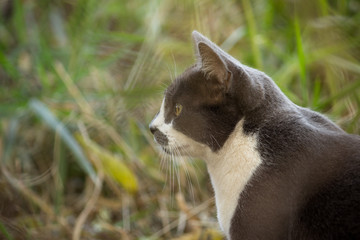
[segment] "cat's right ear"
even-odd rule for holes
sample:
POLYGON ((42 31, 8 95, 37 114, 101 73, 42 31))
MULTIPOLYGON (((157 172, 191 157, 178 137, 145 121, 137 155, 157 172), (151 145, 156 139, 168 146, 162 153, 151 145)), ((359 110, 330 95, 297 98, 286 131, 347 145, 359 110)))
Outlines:
POLYGON ((250 110, 255 108, 265 99, 265 92, 263 82, 266 75, 261 72, 246 66, 242 64, 234 58, 225 52, 219 47, 197 31, 193 31, 192 36, 194 44, 195 55, 197 60, 197 64, 204 73, 209 76, 213 76, 218 80, 214 82, 213 89, 219 89, 214 92, 220 93, 220 89, 227 92, 231 92, 235 99, 238 99, 238 103, 244 109, 250 110), (233 79, 238 79, 234 83, 233 79))
POLYGON ((200 68, 205 74, 206 76, 211 77, 216 80, 217 83, 221 89, 228 89, 230 81, 229 81, 231 77, 231 73, 228 68, 225 61, 224 61, 219 53, 218 47, 213 43, 205 37, 194 30, 193 34, 193 38, 195 47, 195 54, 197 59, 197 63, 200 68))
MULTIPOLYGON (((199 59, 198 61, 200 62, 202 71, 207 75, 212 76, 216 78, 220 84, 227 85, 228 85, 228 81, 231 75, 231 74, 226 65, 226 64, 218 54, 209 46, 203 42, 199 42, 197 46, 198 47, 199 55, 199 59)), ((228 88, 228 86, 225 87, 228 88)))

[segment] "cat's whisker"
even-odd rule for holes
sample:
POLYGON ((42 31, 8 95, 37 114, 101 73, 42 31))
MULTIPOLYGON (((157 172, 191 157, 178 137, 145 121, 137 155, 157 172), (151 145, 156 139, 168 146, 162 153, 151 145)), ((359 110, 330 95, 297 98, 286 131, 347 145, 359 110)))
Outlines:
POLYGON ((173 174, 172 179, 172 193, 173 193, 172 197, 176 196, 175 195, 176 186, 176 182, 178 183, 178 187, 180 190, 180 180, 178 171, 177 166, 177 147, 175 143, 171 148, 171 154, 172 170, 173 174))
POLYGON ((163 189, 163 191, 166 187, 166 186, 168 179, 168 172, 169 174, 168 167, 168 158, 167 154, 162 151, 160 153, 160 171, 165 171, 165 183, 163 189))
MULTIPOLYGON (((187 165, 188 163, 188 161, 186 159, 182 158, 180 159, 181 163, 182 169, 184 169, 186 180, 189 186, 191 198, 192 198, 193 203, 195 203, 195 197, 194 190, 191 178, 191 175, 187 165)), ((197 177, 196 178, 198 181, 197 177)))
POLYGON ((164 152, 162 150, 160 153, 160 170, 163 171, 166 163, 166 156, 164 152))
POLYGON ((214 136, 212 135, 211 135, 214 141, 215 141, 219 148, 221 147, 221 146, 214 136))
MULTIPOLYGON (((174 150, 174 154, 177 155, 176 158, 177 163, 179 163, 179 169, 183 169, 185 173, 186 181, 189 186, 190 190, 190 194, 192 198, 193 202, 195 202, 195 198, 194 189, 192 181, 190 172, 188 168, 188 161, 186 161, 191 159, 184 159, 186 158, 182 155, 188 156, 192 156, 191 155, 188 151, 189 150, 185 148, 179 149, 181 148, 177 145, 179 144, 175 144, 174 150), (182 154, 181 155, 181 151, 186 152, 182 154)), ((195 175, 198 185, 200 186, 197 176, 195 175)), ((181 187, 179 183, 179 186, 179 187, 181 191, 181 187)), ((180 184, 181 183, 180 179, 178 180, 180 184)), ((176 172, 179 173, 179 172, 180 171, 176 172)))
MULTIPOLYGON (((174 164, 173 159, 174 157, 172 153, 171 152, 170 159, 170 175, 171 177, 170 182, 171 182, 170 187, 171 189, 170 188, 171 194, 171 199, 173 199, 174 195, 174 164)), ((170 151, 172 151, 172 148, 170 148, 170 151)))
POLYGON ((175 144, 174 149, 174 164, 176 168, 175 167, 176 172, 179 190, 180 191, 181 191, 181 187, 180 174, 178 163, 178 159, 181 154, 180 153, 179 148, 177 144, 175 144))

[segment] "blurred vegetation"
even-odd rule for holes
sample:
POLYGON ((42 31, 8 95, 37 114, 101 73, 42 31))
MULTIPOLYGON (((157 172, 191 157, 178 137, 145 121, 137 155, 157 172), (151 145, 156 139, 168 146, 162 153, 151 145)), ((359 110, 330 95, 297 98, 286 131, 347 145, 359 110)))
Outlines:
POLYGON ((176 162, 159 155, 146 127, 159 108, 163 91, 175 76, 193 63, 191 31, 197 29, 244 63, 268 73, 277 83, 288 97, 297 104, 325 113, 348 132, 360 134, 360 2, 355 0, 279 0, 275 1, 257 0, 198 0, 171 1, 82 0, 69 1, 61 0, 2 0, 0 4, 0 153, 1 160, 0 187, 0 239, 203 239, 223 239, 217 230, 215 210, 211 187, 203 161, 181 159, 176 162))

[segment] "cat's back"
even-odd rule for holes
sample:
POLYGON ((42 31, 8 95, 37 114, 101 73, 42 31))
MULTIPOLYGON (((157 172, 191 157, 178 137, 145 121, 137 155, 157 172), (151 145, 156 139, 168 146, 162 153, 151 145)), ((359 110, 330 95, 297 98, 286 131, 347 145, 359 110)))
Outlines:
POLYGON ((295 112, 274 116, 258 128, 258 147, 263 163, 254 176, 241 200, 244 208, 238 210, 233 219, 233 225, 238 224, 238 231, 233 227, 233 239, 240 239, 241 227, 245 219, 258 225, 250 226, 246 224, 243 229, 254 229, 254 235, 249 232, 249 236, 267 236, 263 239, 360 239, 360 137, 346 133, 322 115, 307 109, 299 108, 295 112))
MULTIPOLYGON (((296 214, 297 216, 292 235, 292 239, 360 239, 360 136, 346 133, 321 114, 306 109, 302 109, 302 114, 304 119, 298 119, 302 123, 292 125, 299 134, 304 134, 305 137, 298 143, 301 145, 299 149, 305 153, 298 160, 297 168, 304 172, 309 171, 302 176, 304 182, 302 195, 303 199, 299 202, 300 206, 296 214)), ((295 167, 292 171, 297 171, 295 167)))
POLYGON ((294 233, 295 239, 360 239, 360 137, 346 134, 336 135, 336 141, 333 141, 338 144, 333 150, 329 148, 329 153, 324 155, 329 157, 334 163, 334 168, 338 168, 331 171, 333 176, 323 183, 315 190, 309 194, 303 206, 300 208, 298 216, 298 226, 294 233))

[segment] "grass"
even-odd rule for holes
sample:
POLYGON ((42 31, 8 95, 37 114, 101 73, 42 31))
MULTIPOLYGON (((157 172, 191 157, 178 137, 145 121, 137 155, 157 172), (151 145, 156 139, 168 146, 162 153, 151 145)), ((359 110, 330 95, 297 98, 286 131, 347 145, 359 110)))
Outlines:
POLYGON ((217 230, 215 209, 211 187, 203 161, 198 160, 173 162, 161 161, 147 127, 160 105, 163 91, 173 78, 194 62, 190 36, 194 28, 205 34, 245 64, 258 68, 270 75, 288 97, 298 105, 308 107, 326 114, 349 133, 360 134, 360 29, 360 4, 354 0, 328 1, 247 1, 194 0, 178 1, 159 0, 149 1, 82 0, 74 1, 29 1, 13 0, 0 3, 0 143, 1 168, 0 181, 0 239, 221 239, 217 230))

